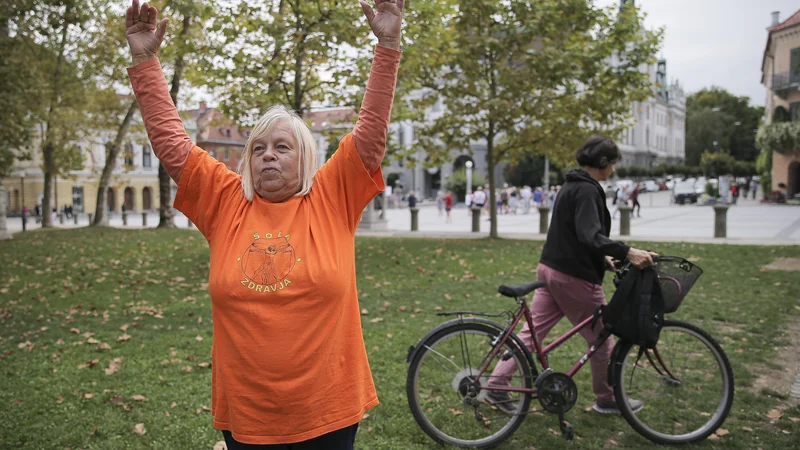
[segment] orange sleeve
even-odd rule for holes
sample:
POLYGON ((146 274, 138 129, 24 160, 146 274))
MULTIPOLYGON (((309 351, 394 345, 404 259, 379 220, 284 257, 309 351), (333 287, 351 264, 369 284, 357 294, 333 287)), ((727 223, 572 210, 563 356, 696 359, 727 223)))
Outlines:
POLYGON ((339 147, 333 155, 319 170, 314 178, 314 184, 312 188, 312 195, 320 196, 324 208, 333 209, 343 220, 349 231, 354 234, 364 209, 374 197, 385 189, 382 171, 379 167, 372 175, 368 172, 356 148, 353 135, 349 133, 340 142, 339 147))
POLYGON ((236 205, 244 201, 244 196, 241 186, 241 178, 203 150, 195 146, 190 152, 178 184, 178 189, 174 203, 174 207, 186 215, 197 227, 206 238, 210 242, 219 222, 225 220, 232 220, 231 212, 235 210, 236 205))
POLYGON ((367 167, 379 167, 385 153, 387 134, 393 101, 401 52, 377 45, 362 105, 357 122, 352 132, 358 152, 367 167))
POLYGON ((161 162, 173 180, 178 183, 184 166, 191 150, 195 145, 185 131, 183 124, 176 107, 172 101, 158 58, 152 58, 133 67, 127 69, 134 93, 139 105, 149 140, 152 144, 155 155, 161 162))

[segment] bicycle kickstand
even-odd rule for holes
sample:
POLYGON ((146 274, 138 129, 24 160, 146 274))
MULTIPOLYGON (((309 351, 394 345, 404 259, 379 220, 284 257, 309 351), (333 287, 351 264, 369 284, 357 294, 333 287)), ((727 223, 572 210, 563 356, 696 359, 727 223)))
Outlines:
POLYGON ((574 426, 570 423, 565 420, 563 411, 560 411, 558 414, 561 433, 562 433, 562 438, 569 441, 573 440, 574 436, 574 426))

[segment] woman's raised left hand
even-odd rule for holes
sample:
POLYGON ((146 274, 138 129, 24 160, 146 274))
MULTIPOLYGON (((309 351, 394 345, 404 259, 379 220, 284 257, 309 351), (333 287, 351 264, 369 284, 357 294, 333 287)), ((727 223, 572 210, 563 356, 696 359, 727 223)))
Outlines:
POLYGON ((365 0, 359 0, 370 27, 377 38, 379 45, 396 50, 400 50, 402 20, 405 0, 374 0, 375 6, 375 11, 365 0))

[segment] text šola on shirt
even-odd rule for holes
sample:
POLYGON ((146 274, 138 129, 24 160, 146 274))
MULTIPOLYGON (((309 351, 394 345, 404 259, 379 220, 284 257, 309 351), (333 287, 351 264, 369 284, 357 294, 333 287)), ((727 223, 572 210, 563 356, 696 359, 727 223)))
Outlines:
POLYGON ((378 404, 362 336, 356 284, 354 234, 363 209, 384 187, 381 169, 369 175, 356 149, 356 145, 384 145, 400 53, 378 45, 357 129, 343 138, 336 153, 318 170, 310 193, 302 197, 292 197, 282 203, 271 203, 255 195, 251 204, 244 198, 240 177, 190 141, 171 102, 158 60, 154 58, 128 69, 152 144, 171 176, 180 180, 174 205, 193 222, 208 240, 210 251, 209 291, 212 301, 213 332, 212 357, 212 411, 215 429, 230 430, 237 441, 250 444, 275 444, 301 442, 358 423, 365 412, 378 404))

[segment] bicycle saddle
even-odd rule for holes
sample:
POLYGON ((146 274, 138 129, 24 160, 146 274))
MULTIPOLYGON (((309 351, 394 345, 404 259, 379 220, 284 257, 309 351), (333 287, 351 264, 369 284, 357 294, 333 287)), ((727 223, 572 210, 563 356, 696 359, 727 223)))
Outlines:
POLYGON ((542 281, 536 281, 517 285, 503 285, 499 286, 498 291, 501 294, 508 297, 521 297, 526 295, 538 288, 546 286, 546 283, 542 281))

